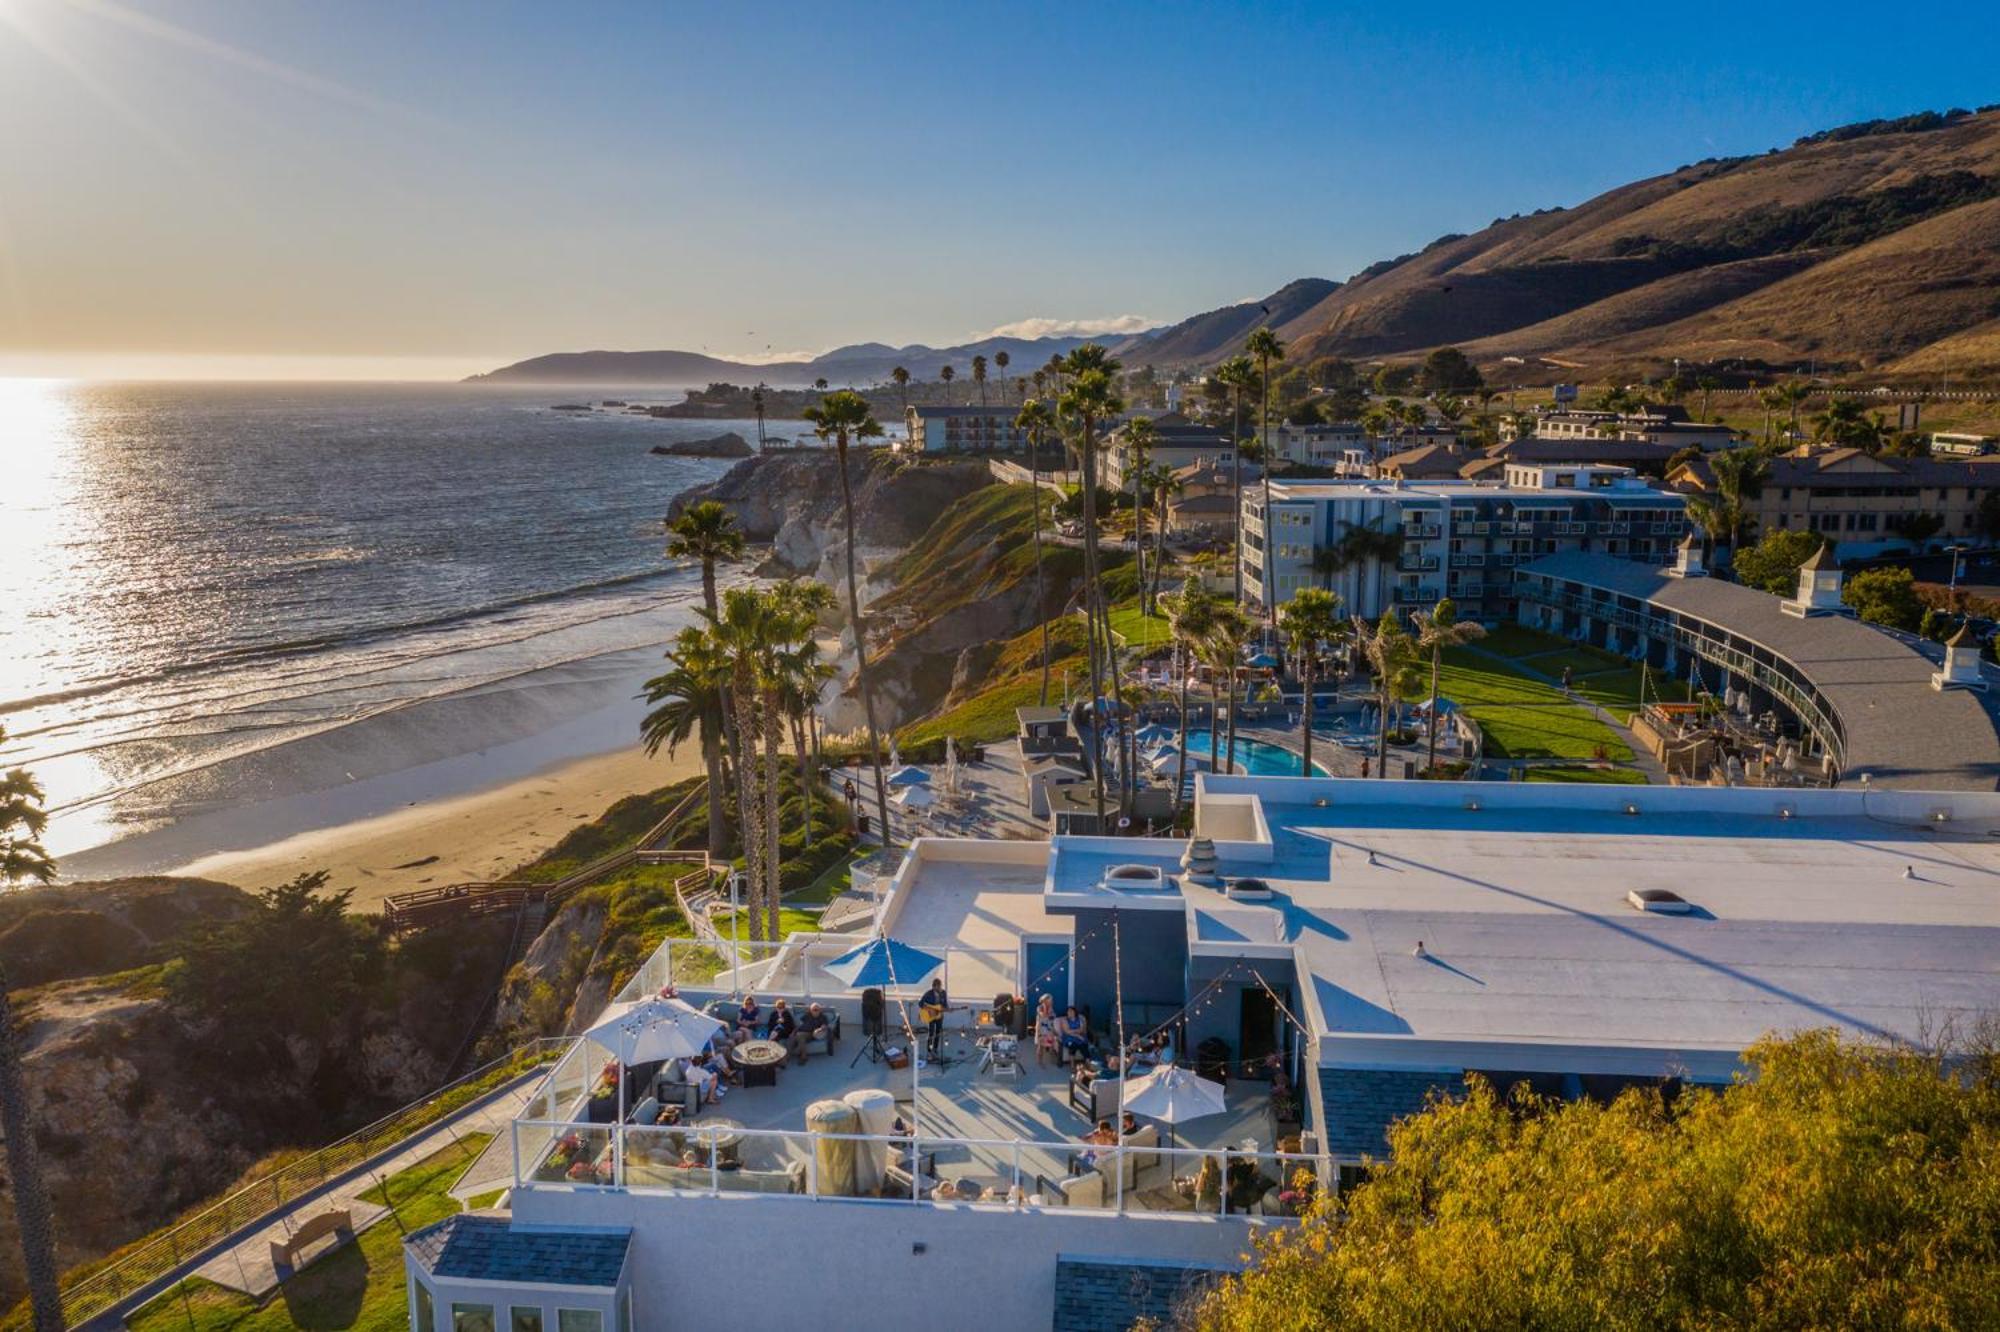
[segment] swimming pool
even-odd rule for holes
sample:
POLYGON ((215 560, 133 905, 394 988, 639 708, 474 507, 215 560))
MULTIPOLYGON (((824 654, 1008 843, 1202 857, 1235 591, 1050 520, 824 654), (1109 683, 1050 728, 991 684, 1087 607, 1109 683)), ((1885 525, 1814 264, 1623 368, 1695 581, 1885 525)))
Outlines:
MULTIPOLYGON (((1301 764, 1298 755, 1280 746, 1248 738, 1239 729, 1235 745, 1235 755, 1238 769, 1252 775, 1269 776, 1300 776, 1301 764)), ((1211 733, 1208 729, 1190 729, 1188 736, 1189 754, 1209 757, 1213 754, 1211 733)), ((1317 775, 1330 775, 1322 765, 1315 761, 1314 767, 1317 775)), ((1223 733, 1222 748, 1228 749, 1226 727, 1223 733)))

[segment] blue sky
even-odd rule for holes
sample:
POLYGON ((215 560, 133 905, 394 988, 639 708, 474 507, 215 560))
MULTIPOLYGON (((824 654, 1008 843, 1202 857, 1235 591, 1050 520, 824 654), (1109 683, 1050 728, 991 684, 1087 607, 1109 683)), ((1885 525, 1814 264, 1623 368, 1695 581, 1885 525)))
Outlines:
POLYGON ((0 0, 0 323, 0 370, 293 359, 297 365, 401 361, 436 374, 565 348, 681 346, 732 355, 810 351, 857 339, 943 343, 1023 320, 1173 319, 1311 275, 1334 277, 1512 212, 1577 202, 1609 186, 1709 155, 1754 152, 1853 119, 2000 101, 2000 30, 1989 5, 1928 5, 1918 25, 1878 6, 1502 6, 932 5, 924 7, 223 0, 0 0))

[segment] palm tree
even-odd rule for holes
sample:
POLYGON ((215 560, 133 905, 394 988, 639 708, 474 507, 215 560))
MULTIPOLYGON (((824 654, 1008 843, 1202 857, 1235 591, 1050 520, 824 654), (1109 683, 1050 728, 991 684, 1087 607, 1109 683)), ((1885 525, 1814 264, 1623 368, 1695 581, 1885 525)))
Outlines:
POLYGON ((944 398, 946 406, 950 404, 950 386, 955 377, 955 369, 947 363, 939 370, 939 378, 944 387, 944 398))
POLYGON ((1008 352, 1003 349, 995 352, 993 359, 993 365, 1002 373, 1003 401, 1011 386, 1011 379, 1006 373, 1010 364, 1011 358, 1008 352))
MULTIPOLYGON (((1179 593, 1163 597, 1162 602, 1167 614, 1180 677, 1178 683, 1178 759, 1173 801, 1174 818, 1178 821, 1187 779, 1188 701, 1189 680, 1195 663, 1201 656, 1213 623, 1215 606, 1198 577, 1190 575, 1185 581, 1179 593)), ((1211 760, 1214 754, 1214 731, 1211 717, 1211 760)))
MULTIPOLYGON (((1235 749, 1240 674, 1242 669, 1244 652, 1253 632, 1250 619, 1239 606, 1227 605, 1214 608, 1205 641, 1205 660, 1212 670, 1222 671, 1228 688, 1226 761, 1228 773, 1236 772, 1235 749)), ((1211 758, 1216 755, 1213 718, 1211 724, 1211 758)))
POLYGON ((1087 639, 1090 645, 1093 772, 1098 825, 1102 830, 1105 816, 1103 793, 1100 700, 1104 699, 1105 669, 1109 662, 1110 648, 1108 621, 1102 588, 1096 511, 1098 424, 1119 414, 1125 406, 1112 381, 1120 366, 1101 345, 1092 343, 1076 348, 1064 362, 1064 372, 1071 382, 1061 401, 1064 412, 1074 420, 1082 474, 1081 492, 1085 559, 1087 639))
POLYGON ((758 746, 764 735, 758 716, 763 660, 771 634, 771 612, 763 593, 753 588, 731 588, 724 594, 721 611, 710 623, 726 671, 738 750, 736 768, 739 825, 749 892, 745 903, 753 942, 765 939, 763 905, 768 874, 766 858, 768 846, 764 833, 765 806, 759 790, 763 777, 758 760, 758 746))
POLYGON ((1418 630, 1415 643, 1420 650, 1428 653, 1430 670, 1427 730, 1427 773, 1435 770, 1439 677, 1442 650, 1459 646, 1485 636, 1485 629, 1475 621, 1458 621, 1455 604, 1448 598, 1440 600, 1430 613, 1419 612, 1414 616, 1418 630))
POLYGON ((641 723, 642 740, 649 758, 664 746, 670 755, 692 735, 698 737, 707 772, 708 850, 711 857, 721 858, 727 849, 721 754, 729 719, 727 664, 712 633, 692 625, 682 630, 665 654, 670 669, 646 682, 643 697, 652 707, 641 723))
POLYGON ((1254 365, 1247 356, 1237 356, 1223 362, 1216 370, 1213 377, 1232 391, 1232 403, 1228 436, 1232 455, 1232 539, 1234 550, 1234 598, 1239 606, 1243 600, 1243 548, 1241 518, 1242 480, 1241 476, 1242 448, 1238 438, 1242 392, 1255 382, 1254 365))
POLYGON ((1129 481, 1133 500, 1133 539, 1139 584, 1142 589, 1142 610, 1144 605, 1145 560, 1143 550, 1143 510, 1141 488, 1144 473, 1148 467, 1157 436, 1155 425, 1150 418, 1141 416, 1132 420, 1123 427, 1126 475, 1123 479, 1129 481))
MULTIPOLYGON (((36 1332, 61 1332, 65 1327, 57 1263, 54 1219, 44 1180, 22 1073, 18 1025, 12 1008, 5 970, 0 968, 0 1131, 4 1136, 13 1203, 36 1332)), ((14 769, 0 776, 0 888, 29 879, 44 883, 54 880, 57 868, 38 840, 46 825, 42 788, 26 770, 14 769)))
POLYGON ((983 408, 985 404, 985 386, 987 378, 987 358, 983 355, 973 355, 971 362, 972 377, 977 389, 979 400, 979 405, 983 408))
POLYGON ((1301 776, 1313 775, 1312 756, 1316 667, 1321 643, 1337 637, 1346 627, 1341 615, 1341 599, 1331 592, 1313 588, 1297 589, 1283 609, 1278 619, 1295 657, 1303 689, 1301 720, 1302 757, 1301 776))
POLYGON ((1708 463, 1716 485, 1714 490, 1688 496, 1688 509, 1712 540, 1726 545, 1733 551, 1740 544, 1749 520, 1749 502, 1758 496, 1770 474, 1770 461, 1761 449, 1746 447, 1719 452, 1708 463))
POLYGON ((865 627, 859 604, 855 554, 856 536, 848 453, 850 440, 881 436, 882 430, 871 414, 867 401, 849 389, 826 395, 818 406, 808 406, 802 414, 822 440, 831 438, 835 446, 842 500, 845 543, 845 574, 848 596, 848 612, 854 642, 857 690, 862 699, 882 843, 891 846, 891 829, 887 812, 887 796, 875 706, 868 670, 865 627))
POLYGON ((809 744, 809 731, 816 737, 816 711, 825 684, 836 674, 832 666, 823 660, 813 631, 822 617, 838 605, 832 590, 819 581, 802 580, 777 583, 770 591, 789 619, 790 636, 778 647, 777 672, 780 681, 783 711, 792 728, 795 753, 799 764, 803 812, 804 845, 811 845, 814 801, 813 761, 817 753, 817 744, 809 744))
POLYGON ((1409 636, 1392 610, 1385 610, 1374 627, 1358 615, 1351 620, 1357 642, 1370 663, 1377 689, 1379 714, 1377 748, 1378 778, 1386 778, 1388 718, 1392 703, 1409 690, 1415 650, 1409 636))
POLYGON ((1159 596, 1159 584, 1165 568, 1165 539, 1170 517, 1170 502, 1172 497, 1182 492, 1183 485, 1174 470, 1162 464, 1154 464, 1141 475, 1141 489, 1148 496, 1155 513, 1154 549, 1150 578, 1142 582, 1142 610, 1150 616, 1157 607, 1159 596))
POLYGON ((1036 585, 1036 618, 1040 621, 1041 659, 1040 706, 1048 706, 1051 665, 1050 630, 1047 607, 1044 558, 1041 486, 1039 459, 1042 442, 1055 423, 1053 414, 1040 399, 1028 399, 1016 417, 1016 425, 1029 439, 1031 481, 1034 522, 1034 542, 1036 585))
POLYGON ((1696 380, 1696 386, 1701 394, 1701 413, 1704 420, 1712 419, 1710 415, 1711 394, 1721 386, 1721 381, 1709 375, 1701 375, 1696 380))
POLYGON ((1813 391, 1811 385, 1799 380, 1791 380, 1773 389, 1773 396, 1779 409, 1789 413, 1791 434, 1795 439, 1799 431, 1801 409, 1806 400, 1810 398, 1813 391))
POLYGON ((891 370, 891 378, 897 387, 906 428, 906 441, 913 441, 913 433, 910 425, 909 414, 908 387, 911 377, 909 370, 899 364, 891 370))
POLYGON ((744 556, 745 544, 744 537, 733 516, 718 501, 706 500, 692 505, 664 525, 669 537, 663 554, 670 559, 699 561, 701 569, 704 607, 712 617, 717 611, 716 570, 718 564, 736 562, 744 556))
POLYGON ((1270 423, 1272 391, 1271 368, 1273 363, 1284 361, 1285 345, 1267 325, 1254 330, 1246 342, 1246 353, 1257 361, 1260 404, 1260 435, 1262 452, 1263 536, 1263 599, 1267 625, 1275 625, 1276 599, 1271 568, 1273 558, 1270 510, 1272 458, 1270 423))
POLYGON ((1383 583, 1383 573, 1401 554, 1403 538, 1400 528, 1385 527, 1379 518, 1367 524, 1348 523, 1335 543, 1334 572, 1354 567, 1372 567, 1376 570, 1375 599, 1386 610, 1387 595, 1383 583))

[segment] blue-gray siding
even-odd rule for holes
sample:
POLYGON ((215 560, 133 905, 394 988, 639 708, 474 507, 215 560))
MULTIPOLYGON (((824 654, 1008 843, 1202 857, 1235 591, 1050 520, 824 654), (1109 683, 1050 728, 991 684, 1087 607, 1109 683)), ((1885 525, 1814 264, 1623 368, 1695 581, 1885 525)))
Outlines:
POLYGON ((1167 1323, 1181 1305, 1233 1269, 1149 1260, 1063 1255, 1058 1257, 1053 1332, 1126 1332, 1141 1318, 1167 1323))

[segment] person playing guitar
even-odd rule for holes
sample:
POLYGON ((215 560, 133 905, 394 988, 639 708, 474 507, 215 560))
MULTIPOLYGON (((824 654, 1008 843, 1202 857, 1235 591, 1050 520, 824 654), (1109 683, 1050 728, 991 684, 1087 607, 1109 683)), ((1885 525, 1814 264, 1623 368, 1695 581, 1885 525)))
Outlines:
POLYGON ((928 1056, 935 1061, 938 1057, 942 1047, 944 1017, 949 1007, 948 998, 941 976, 933 979, 929 987, 920 998, 920 1017, 926 1025, 926 1048, 928 1056))

